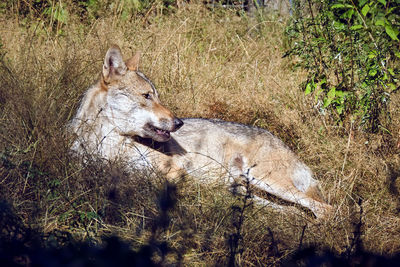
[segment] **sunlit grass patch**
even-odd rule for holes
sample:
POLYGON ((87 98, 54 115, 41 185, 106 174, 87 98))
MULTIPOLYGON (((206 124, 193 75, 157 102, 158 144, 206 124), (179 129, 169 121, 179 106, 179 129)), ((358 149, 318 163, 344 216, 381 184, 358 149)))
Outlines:
POLYGON ((286 214, 255 204, 245 209, 241 229, 240 252, 234 256, 241 265, 278 265, 291 257, 296 250, 313 245, 320 252, 328 248, 338 255, 350 255, 356 251, 355 239, 361 240, 364 250, 382 255, 394 255, 400 251, 398 214, 399 198, 398 169, 400 165, 395 134, 399 126, 399 100, 394 97, 390 108, 393 116, 392 135, 368 135, 349 123, 339 126, 318 111, 297 85, 305 76, 304 71, 291 69, 293 59, 282 58, 285 46, 284 30, 285 22, 274 17, 256 21, 231 10, 212 11, 199 4, 189 4, 165 15, 155 7, 148 15, 142 13, 129 19, 123 19, 120 13, 104 13, 84 22, 71 9, 68 22, 58 26, 62 32, 53 29, 46 19, 22 22, 10 13, 0 15, 1 27, 0 100, 0 196, 11 205, 23 224, 35 228, 42 234, 65 230, 77 240, 89 240, 101 244, 103 235, 117 235, 137 250, 152 242, 167 244, 170 250, 162 261, 163 253, 156 252, 156 260, 167 264, 181 261, 185 264, 201 265, 226 264, 230 255, 229 238, 235 230, 233 207, 240 205, 242 197, 233 195, 221 184, 201 184, 192 177, 176 182, 175 203, 166 212, 168 219, 166 225, 160 227, 160 198, 167 187, 164 178, 157 173, 127 172, 122 162, 91 162, 85 165, 69 151, 72 137, 68 135, 66 125, 74 114, 84 91, 98 78, 105 52, 112 43, 118 44, 127 56, 142 51, 141 70, 154 81, 161 95, 161 100, 180 117, 211 117, 244 123, 268 129, 284 141, 309 165, 321 182, 324 194, 336 211, 329 220, 321 222, 306 214, 286 214))

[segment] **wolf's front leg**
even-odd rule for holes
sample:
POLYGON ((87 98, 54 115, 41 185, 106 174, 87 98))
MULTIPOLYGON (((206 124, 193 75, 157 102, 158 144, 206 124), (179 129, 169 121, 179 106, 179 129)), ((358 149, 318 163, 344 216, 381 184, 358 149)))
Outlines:
POLYGON ((173 157, 165 155, 160 155, 157 161, 158 163, 157 165, 160 171, 165 175, 168 180, 176 180, 181 178, 187 175, 187 171, 176 164, 173 157))

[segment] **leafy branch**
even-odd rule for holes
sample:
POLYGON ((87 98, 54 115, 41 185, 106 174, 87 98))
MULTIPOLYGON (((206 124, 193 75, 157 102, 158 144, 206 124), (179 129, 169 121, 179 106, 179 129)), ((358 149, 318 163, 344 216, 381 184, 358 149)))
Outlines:
POLYGON ((338 0, 334 2, 319 0, 307 0, 305 1, 297 1, 297 10, 286 31, 290 41, 290 48, 286 55, 297 56, 300 60, 299 66, 308 70, 308 76, 303 86, 306 95, 314 95, 314 105, 319 107, 321 113, 330 115, 336 122, 340 124, 349 119, 353 121, 357 119, 367 132, 375 132, 386 129, 391 117, 387 110, 391 95, 400 89, 399 79, 400 68, 399 33, 400 10, 399 0, 338 0))

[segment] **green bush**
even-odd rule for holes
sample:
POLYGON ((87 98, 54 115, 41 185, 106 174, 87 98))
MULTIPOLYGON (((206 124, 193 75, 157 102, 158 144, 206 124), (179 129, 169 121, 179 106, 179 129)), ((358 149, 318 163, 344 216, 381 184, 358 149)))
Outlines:
POLYGON ((391 95, 399 89, 399 61, 400 57, 399 44, 400 0, 361 0, 357 1, 349 0, 326 1, 322 0, 306 0, 296 2, 294 15, 286 31, 290 41, 290 48, 286 55, 296 55, 299 59, 299 65, 308 71, 308 76, 303 85, 306 95, 314 95, 315 103, 323 113, 328 112, 341 124, 346 118, 361 123, 366 131, 373 132, 384 130, 390 119, 387 108, 391 95))

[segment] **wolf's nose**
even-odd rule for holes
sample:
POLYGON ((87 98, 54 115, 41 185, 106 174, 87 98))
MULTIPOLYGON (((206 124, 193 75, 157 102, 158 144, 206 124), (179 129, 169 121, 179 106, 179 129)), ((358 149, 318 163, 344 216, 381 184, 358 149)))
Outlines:
POLYGON ((183 122, 183 121, 178 118, 175 118, 174 120, 175 130, 177 130, 181 127, 182 127, 184 123, 183 122))

